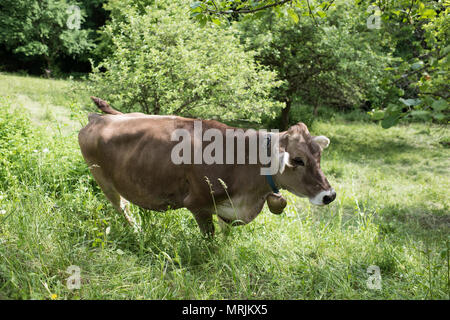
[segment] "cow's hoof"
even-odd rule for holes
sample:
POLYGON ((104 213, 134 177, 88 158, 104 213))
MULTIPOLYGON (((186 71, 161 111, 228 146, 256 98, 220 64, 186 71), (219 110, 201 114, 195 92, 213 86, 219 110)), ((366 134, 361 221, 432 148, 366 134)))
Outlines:
POLYGON ((270 211, 275 214, 281 214, 286 206, 287 202, 285 198, 280 194, 276 194, 272 193, 267 196, 266 200, 270 211))

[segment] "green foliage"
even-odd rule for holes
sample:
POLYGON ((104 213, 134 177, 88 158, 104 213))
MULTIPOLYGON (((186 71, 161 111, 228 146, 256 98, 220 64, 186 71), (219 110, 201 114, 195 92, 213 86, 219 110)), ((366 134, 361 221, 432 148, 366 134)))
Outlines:
POLYGON ((98 33, 98 44, 94 50, 95 56, 100 58, 97 63, 112 55, 115 47, 112 38, 114 34, 120 34, 120 22, 125 23, 127 18, 126 16, 128 7, 132 6, 135 10, 141 14, 144 14, 147 6, 157 5, 154 0, 105 0, 103 7, 108 14, 109 18, 107 22, 109 30, 105 32, 104 27, 101 28, 98 33), (109 22, 114 21, 114 24, 109 22))
POLYGON ((203 24, 209 21, 219 24, 223 21, 230 22, 228 21, 236 18, 240 15, 253 14, 258 18, 265 11, 272 11, 279 15, 288 15, 296 24, 302 16, 309 16, 313 19, 325 17, 329 8, 335 6, 335 1, 319 0, 321 1, 311 0, 267 0, 257 1, 235 0, 203 0, 201 1, 192 1, 190 5, 191 16, 203 24), (296 9, 301 11, 300 16, 296 9))
POLYGON ((269 96, 270 90, 280 83, 274 80, 275 74, 257 65, 253 60, 254 52, 246 51, 236 38, 234 29, 223 29, 213 25, 202 27, 191 21, 182 5, 183 1, 174 3, 166 1, 146 8, 144 13, 131 5, 123 8, 123 16, 118 19, 113 19, 104 31, 112 41, 113 49, 112 55, 96 66, 91 77, 92 92, 109 101, 116 107, 124 111, 138 110, 146 113, 159 114, 176 114, 224 119, 234 119, 239 118, 258 120, 263 115, 273 115, 279 104, 271 100, 269 96))
POLYGON ((3 0, 0 4, 0 52, 6 54, 11 54, 19 61, 44 61, 46 67, 55 73, 63 60, 68 59, 79 61, 86 61, 89 54, 94 46, 94 35, 90 27, 98 28, 99 24, 94 16, 95 12, 104 0, 87 1, 47 0, 3 0), (70 6, 77 6, 81 9, 80 14, 80 28, 78 27, 76 13, 70 6), (87 16, 88 20, 87 27, 83 26, 87 16), (75 22, 69 29, 68 22, 75 22), (85 14, 87 9, 90 16, 85 14))
POLYGON ((32 130, 33 124, 28 115, 13 108, 8 98, 1 98, 0 103, 0 183, 0 190, 6 191, 18 188, 23 185, 31 185, 38 183, 45 190, 44 194, 52 194, 57 195, 64 190, 69 190, 71 181, 76 180, 76 174, 87 174, 88 172, 78 157, 70 158, 74 151, 62 147, 63 144, 67 142, 67 137, 60 137, 62 141, 54 140, 48 140, 46 133, 42 130, 32 130))
POLYGON ((17 113, 13 113, 9 110, 11 106, 9 102, 6 98, 0 97, 0 103, 2 113, 0 117, 0 149, 1 153, 0 162, 0 189, 5 190, 14 181, 18 170, 22 170, 22 165, 19 160, 23 152, 31 153, 28 147, 31 136, 31 131, 29 127, 29 121, 23 116, 17 113))
POLYGON ((284 85, 274 93, 280 101, 286 101, 286 108, 290 107, 292 101, 296 98, 303 104, 307 104, 313 106, 317 113, 319 106, 333 107, 340 110, 360 106, 366 99, 376 103, 384 98, 384 92, 380 86, 380 80, 389 61, 389 54, 383 47, 383 40, 379 34, 373 32, 365 27, 365 17, 349 5, 343 3, 328 11, 328 20, 322 20, 318 26, 310 18, 303 18, 297 24, 288 17, 278 17, 269 12, 258 19, 245 19, 238 24, 242 32, 242 37, 249 49, 258 51, 257 60, 278 73, 280 79, 284 80, 284 85))
MULTIPOLYGON (((391 72, 386 75, 384 82, 386 87, 391 87, 391 94, 379 110, 374 110, 371 114, 374 120, 383 120, 381 123, 384 128, 388 128, 396 124, 402 119, 410 119, 422 121, 434 121, 440 123, 449 123, 449 112, 448 103, 450 87, 448 54, 450 50, 448 45, 450 36, 448 15, 449 11, 448 1, 417 1, 403 0, 401 1, 387 1, 381 8, 382 28, 379 30, 394 48, 394 60, 390 68, 391 72)), ((373 1, 357 1, 361 9, 373 1)))
POLYGON ((321 106, 341 111, 361 107, 386 129, 402 121, 431 121, 447 125, 450 116, 449 101, 449 1, 413 0, 391 0, 385 1, 361 0, 348 1, 298 0, 267 0, 255 1, 233 0, 172 1, 140 0, 30 0, 3 0, 0 4, 0 69, 41 74, 45 68, 51 70, 48 76, 58 76, 71 71, 88 72, 94 64, 97 69, 92 77, 96 83, 94 90, 105 92, 119 108, 157 113, 174 113, 210 117, 220 114, 223 119, 262 117, 270 121, 282 101, 286 105, 281 114, 281 128, 286 126, 293 101, 297 100, 317 115, 321 106), (81 29, 68 29, 69 5, 78 5, 81 9, 81 29), (381 19, 380 29, 369 29, 367 21, 376 16, 381 19), (272 74, 259 65, 269 67, 283 83, 275 83, 272 74), (243 47, 236 43, 236 29, 240 29, 243 47), (168 38, 157 30, 161 21, 168 38), (261 112, 250 110, 254 104, 261 112), (109 16, 108 27, 102 27, 109 16), (137 28, 131 31, 130 24, 137 28))
MULTIPOLYGON (((378 56, 382 51, 363 48, 369 42, 371 47, 383 47, 387 60, 389 53, 393 51, 393 58, 382 76, 370 74, 372 84, 367 97, 374 108, 370 113, 374 120, 380 120, 384 129, 396 124, 402 119, 408 119, 449 123, 449 110, 441 100, 448 101, 450 89, 448 56, 449 48, 449 1, 392 0, 384 1, 363 0, 347 1, 323 1, 305 0, 283 1, 270 0, 258 1, 214 1, 206 0, 191 2, 191 16, 203 24, 209 21, 219 23, 246 18, 251 20, 248 24, 257 23, 259 19, 265 20, 266 14, 275 15, 287 27, 287 19, 303 25, 301 17, 309 17, 313 26, 322 27, 329 25, 338 26, 338 34, 344 31, 340 27, 350 30, 349 34, 364 39, 358 49, 357 42, 348 44, 343 51, 347 57, 357 50, 369 57, 375 51, 378 56), (381 20, 380 28, 372 29, 372 36, 367 36, 368 28, 362 29, 362 21, 355 23, 363 17, 369 24, 369 19, 378 15, 381 20), (409 99, 420 99, 420 103, 413 106, 400 102, 409 99), (435 102, 439 104, 438 110, 432 107, 435 102)), ((340 96, 341 91, 328 87, 335 82, 330 78, 323 78, 326 90, 340 96)), ((271 63, 282 64, 275 56, 271 63)), ((332 32, 326 36, 336 37, 336 33, 332 32)), ((359 60, 353 60, 354 65, 358 64, 359 60)), ((358 100, 358 95, 355 91, 354 97, 358 100)), ((348 81, 343 80, 344 87, 348 81)), ((319 47, 321 42, 316 40, 319 47)), ((377 68, 383 64, 376 64, 377 68)))

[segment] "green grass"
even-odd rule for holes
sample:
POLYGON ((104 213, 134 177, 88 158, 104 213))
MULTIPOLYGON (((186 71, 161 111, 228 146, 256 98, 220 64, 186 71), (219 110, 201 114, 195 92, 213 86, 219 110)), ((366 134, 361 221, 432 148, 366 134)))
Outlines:
POLYGON ((315 207, 285 191, 289 204, 281 216, 272 215, 266 208, 250 225, 233 228, 228 237, 218 231, 214 240, 203 239, 191 214, 184 209, 162 213, 133 209, 142 218, 143 230, 141 234, 133 233, 120 214, 116 213, 91 177, 81 156, 77 142, 77 131, 87 116, 80 108, 87 104, 89 93, 81 95, 72 94, 68 82, 5 75, 0 74, 0 299, 305 299, 449 299, 448 261, 450 217, 449 212, 449 177, 450 157, 448 128, 421 124, 402 125, 386 130, 375 124, 340 119, 315 121, 309 130, 315 134, 326 134, 332 141, 322 158, 322 168, 339 195, 337 200, 327 207, 315 207), (67 268, 72 265, 81 267, 81 289, 72 291, 67 288, 67 268), (372 290, 367 287, 367 268, 372 265, 380 266, 382 290, 372 290))

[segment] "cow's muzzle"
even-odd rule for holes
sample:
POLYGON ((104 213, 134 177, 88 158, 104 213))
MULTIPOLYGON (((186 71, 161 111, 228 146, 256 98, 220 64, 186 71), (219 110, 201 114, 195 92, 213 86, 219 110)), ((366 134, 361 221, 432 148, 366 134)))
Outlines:
POLYGON ((318 194, 314 197, 313 198, 309 198, 310 202, 315 205, 327 205, 333 201, 334 201, 336 197, 336 193, 334 189, 330 189, 330 190, 323 191, 318 194))

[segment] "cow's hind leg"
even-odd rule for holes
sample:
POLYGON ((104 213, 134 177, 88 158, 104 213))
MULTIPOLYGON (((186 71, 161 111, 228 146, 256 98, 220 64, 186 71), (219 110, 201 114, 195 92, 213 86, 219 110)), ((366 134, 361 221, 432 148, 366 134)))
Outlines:
POLYGON ((140 232, 141 230, 140 226, 139 225, 133 217, 130 210, 130 204, 128 200, 119 195, 120 197, 120 210, 117 210, 123 213, 125 218, 127 221, 133 228, 135 232, 140 232))
POLYGON ((127 221, 133 228, 135 232, 140 231, 139 225, 135 221, 130 212, 129 206, 129 202, 119 194, 112 184, 112 182, 103 175, 101 168, 96 165, 89 166, 89 168, 96 181, 109 201, 110 201, 116 210, 122 213, 127 221))

